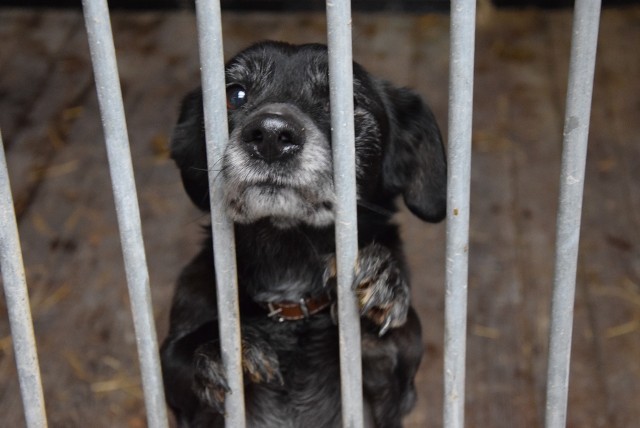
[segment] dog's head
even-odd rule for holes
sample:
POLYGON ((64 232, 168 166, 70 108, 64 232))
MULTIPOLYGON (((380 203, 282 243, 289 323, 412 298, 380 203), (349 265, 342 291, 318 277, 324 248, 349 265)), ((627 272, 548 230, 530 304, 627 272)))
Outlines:
MULTIPOLYGON (((276 42, 264 42, 248 48, 230 60, 226 66, 227 100, 230 136, 222 164, 211 167, 223 173, 227 212, 238 223, 250 223, 267 217, 281 227, 303 223, 322 227, 333 222, 334 195, 329 102, 328 61, 326 46, 313 44, 299 46, 276 42)), ((355 141, 358 200, 367 206, 381 205, 388 209, 396 195, 402 194, 405 202, 412 212, 423 220, 435 222, 444 218, 446 199, 446 164, 441 136, 433 115, 418 95, 407 89, 397 88, 368 74, 360 65, 354 64, 355 141)), ((205 210, 209 209, 208 185, 203 112, 201 91, 197 90, 186 97, 172 143, 172 155, 180 168, 186 190, 196 205, 205 210)))

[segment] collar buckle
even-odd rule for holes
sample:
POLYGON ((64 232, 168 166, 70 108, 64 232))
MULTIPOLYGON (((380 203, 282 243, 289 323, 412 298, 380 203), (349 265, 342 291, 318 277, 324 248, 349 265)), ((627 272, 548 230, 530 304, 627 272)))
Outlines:
POLYGON ((284 322, 284 318, 279 314, 283 311, 282 307, 280 307, 276 308, 274 304, 272 302, 268 302, 267 305, 269 311, 267 315, 269 318, 273 318, 277 320, 279 322, 284 322))

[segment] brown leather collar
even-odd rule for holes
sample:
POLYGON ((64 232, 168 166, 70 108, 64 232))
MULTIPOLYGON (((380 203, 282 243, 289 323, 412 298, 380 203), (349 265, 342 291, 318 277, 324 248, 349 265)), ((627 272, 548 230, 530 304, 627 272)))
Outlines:
POLYGON ((330 307, 333 299, 327 294, 312 298, 301 298, 299 302, 284 301, 282 302, 269 302, 261 303, 269 312, 267 316, 280 322, 287 321, 292 321, 306 319, 330 307))

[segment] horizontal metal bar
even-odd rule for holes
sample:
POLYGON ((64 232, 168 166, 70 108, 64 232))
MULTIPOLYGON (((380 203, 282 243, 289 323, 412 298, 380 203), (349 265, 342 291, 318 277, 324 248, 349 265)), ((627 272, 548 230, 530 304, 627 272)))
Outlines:
POLYGON ((590 114, 601 3, 599 0, 577 0, 575 6, 563 140, 563 148, 561 168, 559 206, 557 221, 555 272, 552 301, 547 386, 545 427, 550 428, 565 427, 566 422, 570 359, 576 279, 582 206, 590 114))
POLYGON ((449 107, 449 117, 447 223, 445 323, 444 382, 444 428, 462 428, 464 424, 466 332, 467 314, 468 259, 470 195, 471 144, 474 64, 475 20, 476 0, 453 0, 451 5, 449 107))
POLYGON ((353 90, 353 75, 350 1, 327 0, 326 4, 328 31, 329 65, 333 160, 334 166, 334 182, 336 195, 335 224, 337 271, 340 365, 342 400, 342 412, 343 428, 363 428, 363 410, 360 318, 356 296, 353 290, 354 270, 358 252, 355 162, 355 144, 353 90))
POLYGON ((122 247, 141 370, 145 401, 149 426, 153 428, 167 427, 168 423, 160 365, 156 332, 151 302, 148 271, 141 229, 140 217, 124 111, 108 8, 106 0, 83 0, 83 7, 105 137, 122 247))
POLYGON ((2 137, 0 131, 0 264, 15 356, 26 422, 28 428, 46 428, 47 424, 43 391, 42 386, 28 293, 20 243, 2 137))
POLYGON ((220 165, 228 139, 228 129, 226 109, 226 90, 224 70, 224 54, 222 36, 220 2, 209 0, 197 0, 196 5, 202 78, 203 96, 209 177, 210 199, 218 308, 218 319, 220 335, 221 355, 230 392, 225 398, 225 413, 226 427, 242 428, 246 425, 245 418, 244 392, 241 354, 241 340, 235 243, 233 223, 226 214, 223 206, 220 202, 223 198, 224 177, 212 166, 220 165))

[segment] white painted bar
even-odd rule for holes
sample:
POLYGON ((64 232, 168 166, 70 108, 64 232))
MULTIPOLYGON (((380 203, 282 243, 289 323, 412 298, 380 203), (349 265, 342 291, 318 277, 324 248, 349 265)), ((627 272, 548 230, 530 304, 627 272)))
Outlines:
POLYGON ((0 261, 6 304, 8 311, 12 342, 14 351, 26 424, 28 428, 47 428, 47 423, 45 406, 30 306, 18 230, 1 132, 0 133, 0 261))
POLYGON ((334 168, 334 182, 336 194, 335 223, 337 273, 340 364, 342 403, 342 427, 347 428, 362 428, 364 423, 363 418, 363 403, 360 317, 357 299, 353 289, 354 269, 358 252, 355 162, 355 140, 354 121, 351 11, 350 0, 328 0, 326 4, 328 31, 329 67, 333 160, 334 168))
POLYGON ((469 231, 471 149, 474 64, 475 20, 476 0, 452 0, 451 5, 449 107, 447 226, 445 320, 444 383, 444 412, 443 419, 445 428, 460 428, 464 427, 466 341, 469 231))
POLYGON ((207 144, 207 160, 209 175, 210 200, 215 267, 221 354, 230 393, 226 394, 225 405, 226 426, 230 428, 245 428, 245 413, 240 322, 238 294, 235 242, 233 223, 226 215, 223 205, 219 201, 223 200, 223 175, 217 173, 213 165, 220 165, 228 139, 228 130, 226 104, 226 91, 220 1, 196 0, 196 7, 198 28, 205 123, 205 132, 207 144))
POLYGON ((136 337, 148 423, 151 428, 167 428, 168 424, 157 339, 150 292, 148 271, 141 228, 141 223, 125 117, 108 7, 106 0, 83 0, 83 8, 105 137, 110 171, 125 266, 126 275, 136 337))
POLYGON ((555 272, 552 301, 547 383, 545 428, 564 428, 566 424, 567 405, 574 305, 584 183, 591 105, 600 13, 601 0, 577 0, 575 4, 567 99, 565 117, 562 160, 561 168, 559 206, 557 221, 555 272))

